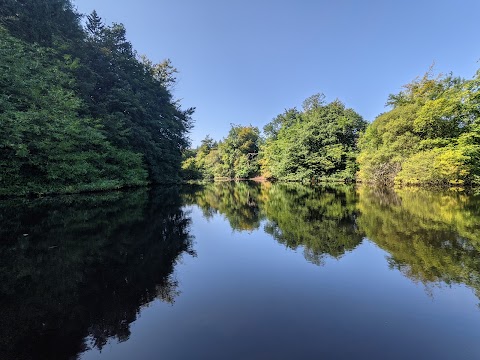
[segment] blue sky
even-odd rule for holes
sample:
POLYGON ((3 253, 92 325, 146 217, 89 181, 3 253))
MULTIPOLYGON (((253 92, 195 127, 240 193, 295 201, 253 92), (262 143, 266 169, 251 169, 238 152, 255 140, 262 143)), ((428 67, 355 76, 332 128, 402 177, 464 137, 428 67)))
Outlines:
POLYGON ((157 62, 169 57, 180 72, 174 94, 181 99, 184 107, 196 106, 195 126, 190 135, 194 147, 208 134, 217 141, 226 136, 231 124, 253 125, 261 128, 284 109, 296 106, 300 109, 303 100, 313 94, 323 91, 328 101, 338 98, 370 121, 386 109, 384 105, 389 94, 398 92, 402 85, 425 73, 434 61, 436 71, 471 78, 479 67, 480 47, 478 26, 479 0, 438 1, 342 0, 241 0, 155 0, 73 0, 80 13, 90 13, 94 8, 107 23, 118 22, 126 26, 128 38, 138 52, 157 62))

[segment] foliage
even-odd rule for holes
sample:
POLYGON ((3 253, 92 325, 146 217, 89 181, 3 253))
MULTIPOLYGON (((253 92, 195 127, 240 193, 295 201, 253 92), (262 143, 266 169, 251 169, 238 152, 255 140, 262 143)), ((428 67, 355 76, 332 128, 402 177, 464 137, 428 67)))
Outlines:
POLYGON ((81 101, 70 88, 73 80, 64 68, 68 66, 68 61, 61 63, 55 59, 55 52, 41 47, 28 45, 10 36, 5 30, 0 28, 0 110, 0 169, 0 195, 11 194, 61 192, 122 187, 126 185, 141 185, 146 183, 146 172, 143 167, 142 157, 138 154, 113 146, 103 134, 99 123, 86 116, 80 116, 81 101))
MULTIPOLYGON (((259 174, 268 179, 295 180, 307 180, 334 179, 344 181, 353 181, 357 168, 356 160, 357 146, 357 139, 366 126, 366 122, 354 110, 346 108, 338 99, 325 105, 323 94, 316 94, 304 101, 304 111, 300 112, 295 108, 286 110, 263 127, 265 139, 261 138, 257 127, 232 125, 227 137, 217 144, 208 147, 204 142, 197 151, 195 162, 198 175, 203 178, 223 177, 228 178, 251 178, 259 174)), ((193 174, 193 160, 188 159, 183 165, 185 169, 192 169, 187 174, 193 174)), ((205 141, 214 141, 207 137, 205 141)))
POLYGON ((267 178, 287 180, 297 180, 327 178, 335 178, 352 181, 357 170, 355 160, 357 149, 356 143, 359 136, 366 126, 366 122, 352 109, 348 109, 338 99, 325 105, 323 94, 317 94, 304 101, 304 111, 300 112, 295 109, 287 110, 265 126, 264 131, 267 137, 264 145, 261 150, 261 172, 267 178))
POLYGON ((82 41, 83 35, 83 31, 79 21, 81 15, 76 12, 70 0, 3 0, 0 9, 0 25, 8 29, 12 35, 30 43, 36 43, 49 47, 55 44, 73 48, 75 44, 82 41))
POLYGON ((181 175, 183 179, 188 180, 196 180, 201 179, 202 175, 197 165, 196 160, 196 151, 187 149, 183 152, 182 157, 182 168, 181 175))
POLYGON ((256 158, 259 150, 259 132, 258 128, 251 126, 246 126, 232 125, 227 137, 219 144, 218 148, 221 161, 221 171, 220 176, 232 178, 249 178, 255 176, 258 172, 258 163, 256 158))
POLYGON ((177 71, 168 59, 156 65, 145 57, 139 58, 126 38, 126 30, 122 24, 106 25, 95 11, 87 17, 85 29, 80 25, 80 15, 75 12, 69 0, 37 0, 27 1, 7 0, 0 8, 0 83, 0 118, 1 122, 0 137, 2 194, 16 194, 83 191, 115 188, 153 183, 168 183, 180 180, 182 151, 188 147, 187 133, 191 126, 192 109, 182 110, 178 101, 171 94, 177 71))
POLYGON ((405 184, 427 184, 431 185, 454 184, 463 184, 465 179, 468 177, 470 170, 467 164, 468 157, 459 149, 452 146, 437 148, 421 151, 407 158, 402 165, 402 169, 398 174, 395 181, 405 184))
POLYGON ((358 177, 361 181, 390 185, 394 183, 427 185, 472 184, 478 183, 480 145, 478 134, 480 105, 479 98, 479 74, 473 79, 468 81, 450 76, 441 76, 433 78, 431 72, 405 86, 403 91, 396 95, 390 95, 388 104, 393 106, 392 110, 379 116, 367 129, 358 143, 361 151, 358 157, 360 168, 358 177))
POLYGON ((86 53, 85 66, 78 69, 77 76, 82 76, 83 81, 79 90, 86 104, 86 111, 101 119, 108 139, 114 144, 143 154, 149 174, 149 180, 154 183, 165 183, 179 180, 179 175, 182 158, 181 152, 189 145, 186 135, 191 126, 191 116, 193 109, 182 110, 168 89, 176 79, 172 76, 176 71, 168 60, 159 64, 154 64, 144 57, 138 59, 130 44, 126 39, 126 31, 122 24, 104 25, 98 17, 92 14, 87 25, 89 30, 85 45, 86 53))
POLYGON ((195 151, 195 157, 185 158, 182 167, 184 170, 184 177, 189 180, 198 179, 209 179, 225 177, 230 179, 247 178, 251 178, 257 175, 259 171, 258 155, 260 144, 260 137, 258 128, 251 126, 232 125, 227 137, 221 141, 217 143, 207 135, 200 145, 195 151))

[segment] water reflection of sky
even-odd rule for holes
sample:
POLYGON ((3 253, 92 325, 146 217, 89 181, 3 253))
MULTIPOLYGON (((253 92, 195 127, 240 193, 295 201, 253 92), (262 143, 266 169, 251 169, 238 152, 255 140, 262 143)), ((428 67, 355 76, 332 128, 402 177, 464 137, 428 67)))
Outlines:
POLYGON ((196 257, 185 255, 176 267, 175 273, 181 292, 173 306, 157 301, 151 304, 131 327, 132 335, 127 342, 109 345, 100 352, 93 350, 82 355, 82 359, 155 359, 227 359, 360 358, 384 359, 427 358, 437 359, 476 358, 480 353, 477 336, 480 325, 480 312, 477 307, 478 300, 471 290, 461 285, 435 287, 430 293, 423 283, 414 282, 397 270, 389 269, 387 260, 388 254, 368 239, 339 259, 327 257, 321 267, 305 261, 301 248, 293 250, 277 242, 260 228, 249 232, 233 232, 228 222, 220 213, 206 221, 198 207, 193 206, 191 231, 195 238, 196 257))
POLYGON ((275 184, 221 183, 191 188, 156 188, 149 192, 143 190, 0 202, 0 359, 7 359, 181 359, 214 359, 371 358, 402 359, 409 358, 462 359, 479 358, 480 348, 476 336, 480 327, 479 293, 480 285, 480 199, 461 193, 441 193, 417 189, 396 191, 342 186, 333 188, 307 187, 296 184, 275 184))

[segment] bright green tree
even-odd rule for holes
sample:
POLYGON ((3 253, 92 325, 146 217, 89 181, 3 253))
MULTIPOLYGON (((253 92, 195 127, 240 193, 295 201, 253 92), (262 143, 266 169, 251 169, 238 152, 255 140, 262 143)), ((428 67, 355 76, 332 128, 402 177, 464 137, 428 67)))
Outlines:
POLYGON ((251 126, 232 125, 227 137, 219 145, 219 151, 222 162, 222 176, 233 178, 248 178, 257 175, 258 171, 258 164, 257 157, 259 149, 259 132, 258 128, 251 126))
POLYGON ((354 110, 346 108, 344 104, 337 100, 325 105, 323 94, 317 94, 304 101, 304 112, 299 112, 295 109, 287 110, 265 126, 264 131, 267 137, 261 153, 262 174, 269 178, 288 180, 304 180, 334 178, 345 180, 353 180, 356 169, 355 159, 357 151, 357 140, 361 132, 365 129, 366 123, 354 110))
POLYGON ((358 176, 361 181, 391 185, 395 183, 402 184, 445 185, 470 184, 478 182, 479 169, 480 143, 478 135, 479 113, 479 76, 467 81, 449 76, 435 78, 429 72, 422 77, 404 86, 404 90, 396 95, 390 95, 388 104, 394 107, 391 110, 379 116, 368 128, 360 141, 360 154, 358 158, 360 169, 358 176))

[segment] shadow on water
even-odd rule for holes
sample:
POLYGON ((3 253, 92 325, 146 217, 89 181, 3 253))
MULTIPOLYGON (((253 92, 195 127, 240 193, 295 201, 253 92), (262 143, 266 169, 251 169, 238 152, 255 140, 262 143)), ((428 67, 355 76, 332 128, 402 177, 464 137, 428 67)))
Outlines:
POLYGON ((101 349, 111 337, 124 342, 130 335, 129 326, 136 318, 142 306, 157 298, 172 304, 179 292, 173 273, 175 262, 184 251, 193 254, 191 237, 188 232, 190 218, 182 209, 178 188, 168 188, 151 192, 141 191, 45 198, 31 201, 19 200, 0 203, 0 343, 0 359, 71 359, 90 347, 101 349))

